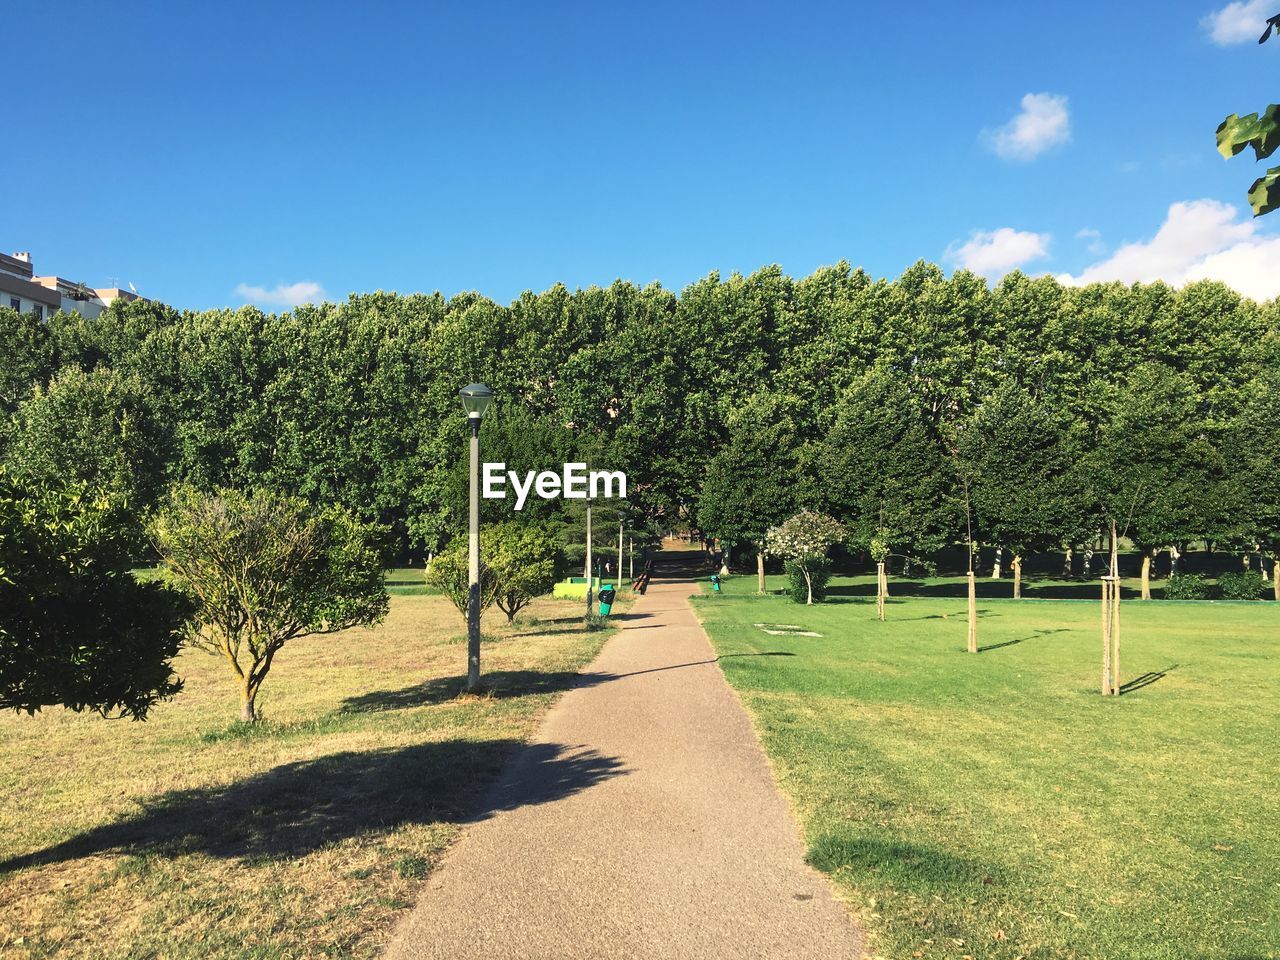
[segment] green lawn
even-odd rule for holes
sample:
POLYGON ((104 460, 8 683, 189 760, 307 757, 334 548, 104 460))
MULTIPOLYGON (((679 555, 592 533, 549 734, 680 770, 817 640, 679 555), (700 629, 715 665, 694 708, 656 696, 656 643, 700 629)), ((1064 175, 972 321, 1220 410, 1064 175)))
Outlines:
POLYGON ((876 622, 874 599, 848 595, 809 609, 778 596, 753 597, 754 578, 731 579, 725 595, 695 600, 731 684, 739 691, 804 828, 813 864, 832 874, 872 933, 872 954, 889 958, 1211 958, 1257 960, 1280 955, 1280 604, 1131 602, 1123 604, 1123 676, 1131 691, 1118 699, 1100 697, 1100 612, 1096 602, 980 600, 979 655, 966 655, 964 599, 913 598, 890 603, 888 622, 876 622), (769 636, 753 624, 795 624, 822 637, 769 636))

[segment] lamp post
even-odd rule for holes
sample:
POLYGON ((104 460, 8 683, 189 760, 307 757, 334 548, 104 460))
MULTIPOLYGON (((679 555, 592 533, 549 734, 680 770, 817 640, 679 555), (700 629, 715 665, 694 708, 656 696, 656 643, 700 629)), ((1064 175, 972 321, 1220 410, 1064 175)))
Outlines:
POLYGON ((619 526, 618 547, 615 590, 621 592, 622 571, 624 555, 624 530, 626 517, 625 513, 620 513, 619 518, 619 526))
POLYGON ((468 555, 469 587, 467 610, 468 634, 468 674, 467 689, 472 690, 479 684, 480 656, 480 574, 479 519, 479 431, 482 418, 493 397, 492 389, 482 384, 471 384, 461 389, 459 395, 467 415, 470 428, 469 455, 469 551, 468 555))
POLYGON ((586 508, 586 537, 584 570, 586 582, 586 613, 588 617, 592 614, 594 600, 593 582, 594 572, 592 564, 593 559, 592 542, 593 537, 592 528, 592 502, 588 498, 586 508))

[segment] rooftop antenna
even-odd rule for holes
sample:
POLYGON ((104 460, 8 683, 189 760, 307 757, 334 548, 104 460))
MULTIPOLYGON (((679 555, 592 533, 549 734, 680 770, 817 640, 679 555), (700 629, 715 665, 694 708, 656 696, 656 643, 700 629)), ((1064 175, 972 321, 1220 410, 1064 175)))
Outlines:
POLYGON ((108 279, 109 287, 114 289, 118 289, 118 277, 109 277, 108 279))

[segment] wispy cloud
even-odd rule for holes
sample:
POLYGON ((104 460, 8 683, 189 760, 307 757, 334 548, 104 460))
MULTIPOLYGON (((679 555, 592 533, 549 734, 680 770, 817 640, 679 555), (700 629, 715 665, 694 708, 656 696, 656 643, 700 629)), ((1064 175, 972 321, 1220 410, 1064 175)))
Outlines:
POLYGON ((1095 229, 1089 228, 1083 228, 1075 234, 1076 239, 1088 241, 1088 251, 1095 255, 1100 255, 1105 252, 1107 246, 1103 243, 1101 232, 1095 229))
POLYGON ((1029 161, 1049 149, 1070 140, 1070 120, 1067 97, 1048 93, 1028 93, 1021 98, 1021 111, 1002 127, 984 130, 982 136, 989 147, 1002 158, 1019 161, 1029 161))
POLYGON ((1239 219, 1239 210, 1234 206, 1209 199, 1172 203, 1163 223, 1151 239, 1121 246, 1109 257, 1084 269, 1079 275, 1060 275, 1060 282, 1079 285, 1097 281, 1119 280, 1126 283, 1162 280, 1177 286, 1197 279, 1215 279, 1256 300, 1268 300, 1280 294, 1280 238, 1260 233, 1257 222, 1239 219))
POLYGON ((1034 260, 1047 257, 1050 235, 1016 230, 1008 226, 991 231, 975 231, 964 244, 951 244, 946 251, 946 258, 960 267, 991 278, 997 278, 1014 269, 1034 260))
POLYGON ((1266 21, 1275 6, 1274 0, 1247 0, 1247 2, 1231 2, 1221 9, 1210 13, 1201 20, 1201 25, 1209 34, 1211 40, 1220 47, 1254 41, 1260 36, 1266 27, 1266 21))
POLYGON ((240 283, 235 288, 235 294, 249 303, 261 306, 280 307, 291 309, 305 303, 313 303, 323 301, 327 296, 321 284, 309 281, 303 281, 291 284, 279 284, 271 288, 240 283))

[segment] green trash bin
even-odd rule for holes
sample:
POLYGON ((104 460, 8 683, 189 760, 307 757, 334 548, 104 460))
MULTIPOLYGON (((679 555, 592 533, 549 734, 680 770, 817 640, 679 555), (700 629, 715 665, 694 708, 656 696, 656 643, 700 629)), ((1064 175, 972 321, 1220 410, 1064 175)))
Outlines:
POLYGON ((617 592, 613 586, 604 586, 599 593, 599 614, 602 616, 609 616, 617 592))

